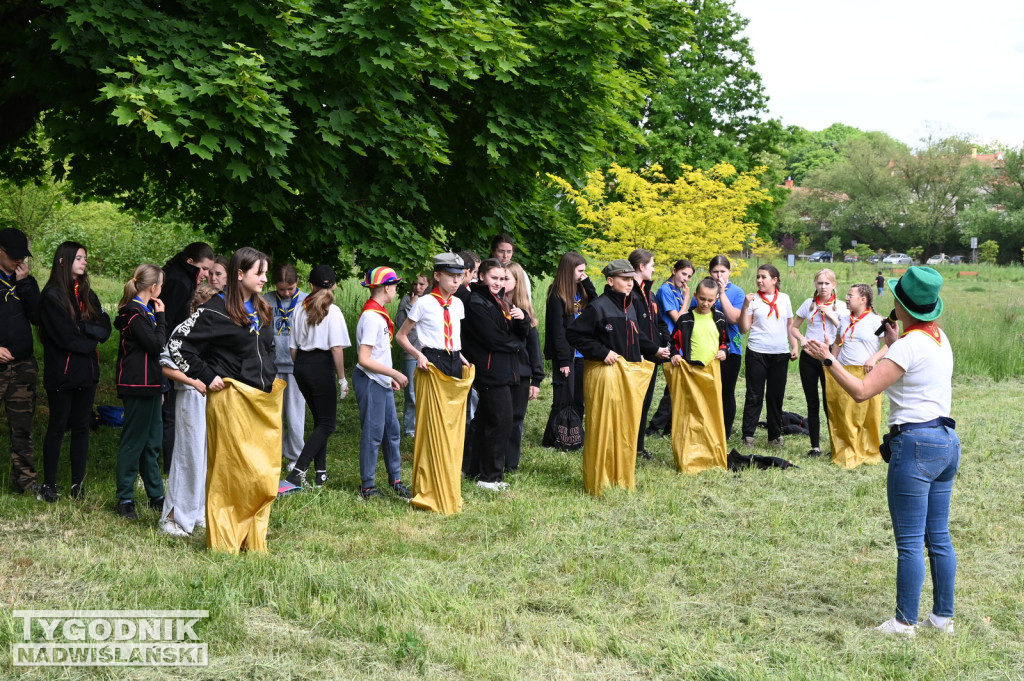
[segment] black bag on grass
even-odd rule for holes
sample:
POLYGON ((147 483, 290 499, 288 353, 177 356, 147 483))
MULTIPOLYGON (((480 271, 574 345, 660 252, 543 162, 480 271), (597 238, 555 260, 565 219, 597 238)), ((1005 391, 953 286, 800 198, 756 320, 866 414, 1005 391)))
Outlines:
POLYGON ((542 440, 542 446, 555 448, 563 450, 572 451, 581 449, 583 445, 583 424, 579 415, 571 404, 565 403, 553 407, 546 426, 542 440))

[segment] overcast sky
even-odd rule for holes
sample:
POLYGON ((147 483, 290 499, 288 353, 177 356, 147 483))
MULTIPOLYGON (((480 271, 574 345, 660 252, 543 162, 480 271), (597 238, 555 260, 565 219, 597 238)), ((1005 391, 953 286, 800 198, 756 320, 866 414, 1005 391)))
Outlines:
POLYGON ((1019 148, 1024 141, 1024 2, 1007 0, 798 0, 735 0, 735 10, 750 21, 746 31, 769 98, 770 115, 810 130, 820 130, 838 121, 864 130, 880 130, 915 147, 929 131, 940 136, 958 133, 1019 148))

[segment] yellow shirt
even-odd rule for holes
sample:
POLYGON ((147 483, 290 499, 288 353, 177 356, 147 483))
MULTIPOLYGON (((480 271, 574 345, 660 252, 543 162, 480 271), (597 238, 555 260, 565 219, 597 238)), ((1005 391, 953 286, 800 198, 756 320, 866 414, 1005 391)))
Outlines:
POLYGON ((691 342, 691 360, 708 365, 714 358, 720 348, 720 337, 712 313, 701 314, 694 310, 694 324, 691 342))

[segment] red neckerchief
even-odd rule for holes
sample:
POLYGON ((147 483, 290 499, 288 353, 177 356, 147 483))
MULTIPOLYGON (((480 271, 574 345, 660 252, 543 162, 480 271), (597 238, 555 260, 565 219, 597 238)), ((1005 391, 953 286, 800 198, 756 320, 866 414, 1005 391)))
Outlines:
POLYGON ((488 292, 492 295, 498 307, 501 311, 505 320, 506 320, 506 325, 511 319, 510 310, 508 309, 508 305, 504 301, 504 296, 500 297, 492 292, 488 287, 488 292))
POLYGON ((386 321, 389 338, 389 345, 394 336, 394 324, 387 310, 378 302, 370 297, 364 305, 361 313, 370 312, 376 313, 384 317, 386 321))
POLYGON ((927 335, 938 344, 942 344, 939 328, 934 322, 916 322, 905 329, 899 338, 902 338, 915 331, 921 332, 927 335))
POLYGON ((768 305, 769 309, 765 317, 770 319, 772 312, 774 312, 777 319, 781 319, 779 310, 776 304, 779 296, 779 292, 776 288, 775 295, 770 302, 759 290, 757 293, 763 302, 768 305))
POLYGON ((80 284, 77 279, 74 284, 74 292, 75 300, 78 306, 80 312, 84 313, 85 302, 80 299, 80 284))
MULTIPOLYGON (((821 304, 827 305, 834 304, 836 300, 836 295, 833 290, 829 299, 820 304, 818 301, 818 297, 816 294, 813 299, 814 305, 814 310, 812 310, 810 321, 813 322, 814 313, 818 312, 817 306, 821 304)), ((828 331, 825 323, 826 319, 823 312, 821 314, 821 320, 823 331, 824 332, 828 331)))
POLYGON ((451 294, 445 299, 441 294, 439 287, 435 286, 429 294, 436 300, 443 310, 444 332, 444 337, 445 349, 450 352, 453 350, 452 330, 450 312, 450 307, 452 300, 451 294))
POLYGON ((849 334, 849 338, 852 339, 854 334, 854 330, 857 323, 862 320, 872 311, 868 308, 860 315, 855 319, 851 318, 851 324, 844 332, 837 345, 841 347, 847 339, 847 334, 849 334))

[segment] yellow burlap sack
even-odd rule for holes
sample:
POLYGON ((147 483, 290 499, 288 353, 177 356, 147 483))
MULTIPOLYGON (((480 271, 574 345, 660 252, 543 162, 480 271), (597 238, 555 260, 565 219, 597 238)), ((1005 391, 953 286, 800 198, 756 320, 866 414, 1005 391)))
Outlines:
POLYGON ((727 454, 724 416, 721 397, 722 391, 720 362, 716 360, 704 367, 690 365, 684 361, 677 367, 667 363, 663 367, 670 394, 673 411, 671 428, 673 452, 677 468, 680 472, 691 474, 711 468, 727 468, 727 454))
POLYGON ((270 394, 232 379, 225 379, 225 389, 216 392, 208 391, 206 405, 208 458, 206 488, 206 548, 236 553, 241 550, 267 552, 266 536, 271 506, 277 495, 280 470, 282 439, 282 409, 285 381, 276 379, 270 394))
POLYGON ((446 514, 453 514, 460 511, 463 503, 461 495, 461 471, 466 425, 467 401, 475 375, 475 366, 463 367, 462 379, 455 379, 443 373, 431 363, 426 371, 417 370, 414 375, 416 402, 416 423, 413 470, 413 497, 410 502, 414 507, 446 514))
MULTIPOLYGON (((832 452, 832 463, 850 469, 854 468, 861 464, 878 464, 882 461, 879 449, 880 441, 882 394, 859 404, 826 372, 826 395, 829 417, 829 427, 832 452)), ((863 366, 846 366, 845 369, 856 378, 863 379, 865 372, 863 366)))
POLYGON ((606 486, 619 486, 631 490, 635 488, 635 475, 636 449, 644 398, 654 370, 654 364, 647 361, 631 363, 620 358, 614 365, 608 365, 595 361, 584 362, 585 432, 583 454, 584 488, 589 493, 598 497, 606 486))

